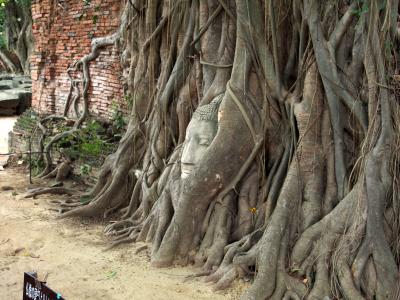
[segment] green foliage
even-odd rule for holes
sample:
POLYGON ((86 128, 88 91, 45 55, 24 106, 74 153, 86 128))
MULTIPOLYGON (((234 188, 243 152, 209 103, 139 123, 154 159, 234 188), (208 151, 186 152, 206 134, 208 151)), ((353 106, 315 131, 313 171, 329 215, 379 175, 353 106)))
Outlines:
POLYGON ((89 175, 92 169, 92 168, 89 164, 85 164, 85 163, 81 165, 80 166, 80 175, 85 176, 89 175))
POLYGON ((11 2, 9 1, 14 1, 17 5, 25 7, 30 7, 31 5, 31 0, 0 0, 0 48, 6 48, 6 38, 4 34, 5 28, 5 21, 6 15, 5 11, 7 3, 11 2))
POLYGON ((353 12, 353 13, 359 17, 364 14, 368 12, 369 8, 368 6, 368 2, 364 0, 359 0, 358 3, 358 7, 355 8, 353 12))
POLYGON ((126 125, 126 121, 120 108, 118 104, 114 101, 112 104, 112 124, 114 129, 119 132, 123 130, 124 129, 126 125))
POLYGON ((37 123, 39 118, 37 113, 34 110, 28 109, 23 114, 19 116, 16 122, 15 126, 21 130, 26 132, 30 134, 33 134, 33 132, 36 128, 37 123))
POLYGON ((21 6, 30 7, 31 5, 31 0, 14 0, 17 4, 21 6))
POLYGON ((126 103, 127 103, 129 111, 131 111, 133 106, 134 101, 134 97, 131 95, 126 95, 124 98, 126 103))
POLYGON ((44 161, 37 155, 32 155, 30 159, 29 155, 24 155, 23 158, 24 163, 29 164, 32 171, 32 176, 36 176, 40 174, 43 170, 45 166, 44 165, 44 161))
POLYGON ((2 32, 0 32, 0 49, 6 48, 6 41, 2 32))
POLYGON ((30 166, 32 170, 32 175, 35 176, 39 175, 43 170, 45 166, 44 165, 44 161, 37 157, 32 156, 30 164, 32 165, 30 166))
POLYGON ((5 5, 6 1, 4 0, 0 0, 0 48, 5 48, 6 46, 6 42, 4 34, 4 30, 5 14, 5 5))
MULTIPOLYGON (((358 6, 354 9, 353 13, 359 17, 364 14, 366 14, 369 10, 369 1, 363 0, 358 0, 358 6)), ((378 2, 378 9, 381 10, 385 9, 386 5, 386 0, 382 0, 378 2)))
POLYGON ((386 0, 383 0, 379 2, 378 5, 378 9, 381 10, 385 9, 386 7, 386 0))
POLYGON ((8 2, 13 1, 18 5, 21 6, 26 7, 30 7, 31 5, 31 0, 0 0, 0 9, 1 7, 3 11, 4 9, 4 8, 8 2))
MULTIPOLYGON (((87 165, 98 165, 103 160, 101 158, 108 154, 112 149, 112 146, 101 138, 105 134, 105 130, 99 122, 94 120, 90 120, 80 129, 73 134, 66 137, 57 143, 56 147, 59 151, 64 153, 72 159, 77 160, 85 161, 87 165)), ((82 164, 81 173, 90 172, 90 169, 82 164)), ((59 127, 58 131, 63 131, 68 130, 67 128, 59 127)))
POLYGON ((83 204, 87 204, 92 200, 90 196, 88 196, 84 195, 86 196, 81 196, 80 198, 80 202, 83 204))
POLYGON ((113 113, 112 122, 113 122, 113 126, 116 130, 117 131, 121 131, 125 128, 126 124, 126 122, 121 111, 118 110, 113 113))

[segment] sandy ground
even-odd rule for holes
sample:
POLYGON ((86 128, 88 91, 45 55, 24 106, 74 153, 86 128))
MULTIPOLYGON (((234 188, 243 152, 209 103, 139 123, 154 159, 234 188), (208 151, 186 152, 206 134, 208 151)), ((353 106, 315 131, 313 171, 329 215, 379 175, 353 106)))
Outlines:
POLYGON ((103 252, 107 244, 102 232, 104 225, 87 220, 60 220, 56 218, 56 213, 48 209, 52 206, 46 201, 57 196, 42 196, 36 199, 27 199, 23 198, 27 184, 27 176, 18 171, 6 169, 0 173, 0 299, 21 299, 24 271, 35 271, 42 275, 49 273, 47 282, 50 287, 61 294, 68 300, 77 299, 167 299, 171 300, 196 299, 238 299, 244 286, 238 282, 234 288, 223 292, 213 292, 210 285, 205 283, 201 277, 184 283, 185 276, 200 271, 190 268, 155 269, 150 266, 147 250, 135 255, 135 250, 144 244, 125 245, 115 249, 103 252), (14 191, 1 191, 1 186, 14 186, 14 191))
MULTIPOLYGON (((199 270, 188 268, 155 269, 150 266, 148 249, 136 255, 135 250, 144 244, 125 245, 109 251, 103 251, 107 245, 107 241, 102 233, 105 224, 85 219, 63 220, 57 219, 57 213, 50 210, 51 206, 47 200, 63 196, 41 196, 36 199, 24 199, 28 184, 28 177, 23 166, 18 169, 6 169, 0 172, 0 299, 11 300, 22 299, 23 273, 27 271, 36 271, 42 276, 48 272, 48 286, 60 293, 68 300, 99 299, 158 299, 178 300, 189 299, 238 299, 244 288, 243 283, 237 282, 234 288, 227 291, 214 293, 210 285, 205 283, 201 277, 184 283, 185 276, 199 272, 199 270), (13 190, 3 191, 5 186, 12 186, 13 190)), ((5 136, 13 119, 0 119, 0 153, 6 152, 5 136)))

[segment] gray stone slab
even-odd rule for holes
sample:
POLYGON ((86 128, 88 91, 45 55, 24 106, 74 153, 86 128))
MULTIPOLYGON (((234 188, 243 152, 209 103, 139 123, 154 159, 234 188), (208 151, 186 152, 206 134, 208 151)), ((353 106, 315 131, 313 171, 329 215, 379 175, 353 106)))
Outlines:
POLYGON ((13 88, 17 86, 14 85, 14 82, 11 80, 3 80, 1 81, 0 82, 0 90, 8 90, 13 88))
POLYGON ((22 94, 27 95, 32 94, 32 91, 24 88, 18 87, 19 88, 10 89, 12 90, 4 91, 12 94, 22 94))
POLYGON ((19 94, 18 92, 6 91, 0 91, 0 102, 4 101, 13 100, 19 100, 19 94))
POLYGON ((21 75, 9 74, 0 74, 0 115, 10 115, 17 113, 19 114, 25 111, 31 105, 32 93, 32 82, 30 78, 26 76, 21 75))
POLYGON ((17 76, 19 77, 15 77, 12 79, 15 85, 18 86, 24 84, 32 84, 32 80, 28 77, 23 76, 25 77, 17 76))
POLYGON ((13 76, 9 74, 0 74, 0 81, 3 80, 12 80, 13 78, 13 76))
POLYGON ((30 83, 25 83, 18 86, 19 89, 29 89, 29 91, 32 87, 32 84, 30 83))

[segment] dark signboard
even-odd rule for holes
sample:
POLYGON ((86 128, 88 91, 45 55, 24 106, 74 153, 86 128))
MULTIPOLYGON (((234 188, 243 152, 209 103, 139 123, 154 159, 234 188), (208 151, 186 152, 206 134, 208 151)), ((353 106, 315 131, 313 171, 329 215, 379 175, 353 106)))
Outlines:
POLYGON ((25 272, 24 275, 23 299, 24 300, 65 300, 60 294, 55 292, 46 286, 46 282, 42 282, 38 280, 35 273, 29 273, 25 272))

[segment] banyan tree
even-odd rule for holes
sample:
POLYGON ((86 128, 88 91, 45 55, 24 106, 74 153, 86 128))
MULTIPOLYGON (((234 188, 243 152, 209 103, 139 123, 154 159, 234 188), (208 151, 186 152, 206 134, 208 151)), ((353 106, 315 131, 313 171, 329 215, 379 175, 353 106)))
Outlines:
POLYGON ((0 0, 0 70, 12 73, 17 73, 30 74, 30 63, 29 59, 33 50, 32 19, 30 8, 31 2, 30 0, 0 0))
MULTIPOLYGON (((392 299, 399 297, 400 229, 399 160, 400 148, 399 0, 283 0, 279 1, 241 0, 131 0, 124 2, 119 29, 113 35, 93 40, 93 52, 74 64, 75 70, 83 72, 83 90, 74 99, 85 104, 90 77, 88 66, 102 48, 114 44, 119 46, 127 97, 133 102, 126 131, 116 151, 105 160, 97 182, 90 194, 91 201, 78 207, 64 205, 62 217, 119 216, 120 220, 105 227, 114 245, 144 241, 151 245, 151 264, 158 267, 193 264, 199 267, 199 273, 217 289, 227 288, 235 279, 252 277, 252 282, 242 299, 392 299)), ((75 124, 80 126, 85 114, 75 124)))

